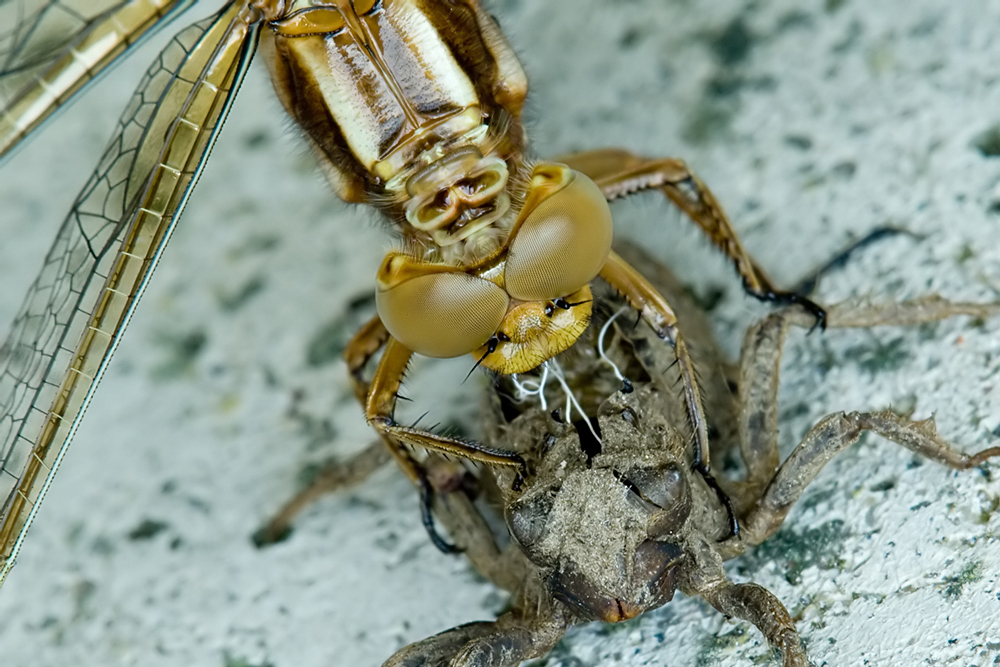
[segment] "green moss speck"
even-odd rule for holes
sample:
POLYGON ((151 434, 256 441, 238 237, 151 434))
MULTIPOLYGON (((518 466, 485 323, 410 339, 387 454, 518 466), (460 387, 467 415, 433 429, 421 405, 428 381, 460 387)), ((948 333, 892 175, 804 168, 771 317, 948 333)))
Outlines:
POLYGON ((992 496, 987 504, 982 509, 977 519, 977 523, 984 525, 989 523, 997 509, 1000 509, 1000 496, 992 496))
POLYGON ((702 102, 690 114, 683 130, 683 138, 694 145, 702 145, 710 142, 725 135, 730 126, 734 111, 719 103, 702 102))
POLYGON ((852 347, 845 352, 845 357, 849 360, 853 361, 863 370, 871 374, 875 374, 884 371, 899 370, 911 357, 911 353, 905 348, 903 339, 896 339, 887 343, 878 340, 874 340, 852 347))
POLYGON ((941 587, 943 593, 946 598, 953 599, 959 598, 965 587, 969 584, 977 582, 983 578, 981 561, 970 561, 959 574, 945 578, 941 587))
POLYGON ((168 528, 169 524, 167 522, 150 519, 143 519, 139 524, 130 531, 127 536, 130 541, 143 541, 151 539, 168 528))
POLYGON ((721 64, 728 68, 738 64, 747 59, 756 39, 747 26, 742 17, 737 17, 723 29, 709 38, 709 46, 713 53, 717 57, 721 64))
POLYGON ((963 265, 971 259, 975 257, 975 252, 969 244, 965 244, 960 249, 956 255, 955 261, 960 265, 963 265))
POLYGON ((835 353, 825 340, 820 342, 821 348, 816 356, 816 360, 815 365, 821 376, 825 376, 831 370, 838 365, 840 361, 835 353))
POLYGON ((885 492, 895 488, 896 484, 896 478, 888 478, 874 484, 870 487, 871 491, 876 492, 885 492))
POLYGON ((233 292, 224 294, 220 294, 216 297, 222 309, 227 312, 234 312, 238 310, 251 300, 252 298, 263 290, 266 285, 266 281, 262 276, 258 275, 253 277, 233 292))
POLYGON ((642 621, 640 616, 627 621, 616 623, 601 623, 595 626, 594 630, 597 635, 603 637, 609 637, 627 634, 634 630, 642 621))
POLYGON ((920 341, 929 341, 938 339, 938 333, 940 322, 929 322, 918 325, 917 330, 917 334, 920 341))
POLYGON ((361 326, 374 313, 374 292, 367 292, 352 299, 346 311, 324 325, 315 333, 307 344, 306 353, 306 361, 309 366, 318 367, 334 362, 340 358, 348 342, 361 326))
POLYGON ((799 401, 781 410, 780 416, 780 420, 784 421, 797 418, 809 414, 810 410, 810 407, 808 403, 799 401))
POLYGON ((166 360, 154 367, 152 373, 153 379, 168 379, 175 378, 190 372, 196 359, 206 347, 208 339, 207 334, 201 328, 183 333, 159 332, 154 339, 155 345, 166 351, 166 360))
POLYGON ((243 142, 246 148, 253 150, 265 147, 271 143, 271 136, 266 130, 256 130, 243 136, 243 142))
MULTIPOLYGON (((335 440, 338 434, 338 430, 333 420, 328 417, 318 417, 298 411, 290 415, 297 425, 299 434, 306 440, 306 451, 317 451, 335 440)), ((305 466, 304 472, 300 473, 300 479, 304 485, 310 483, 315 478, 307 476, 318 474, 321 470, 329 467, 333 463, 327 462, 320 465, 319 469, 315 470, 309 465, 305 466)))
POLYGON ((699 667, 714 667, 725 662, 725 657, 747 642, 753 639, 748 628, 742 624, 722 635, 709 634, 704 637, 694 663, 699 667))
POLYGON ((844 522, 840 520, 833 520, 814 528, 797 531, 786 528, 782 529, 754 551, 749 558, 758 565, 767 562, 775 562, 785 566, 785 580, 794 585, 801 583, 803 571, 813 566, 828 570, 841 568, 843 564, 841 544, 848 533, 844 529, 844 522))
POLYGON ((811 509, 823 503, 833 496, 837 490, 837 486, 830 486, 814 492, 807 492, 807 495, 800 501, 799 505, 806 509, 811 509))
POLYGON ((648 34, 648 30, 643 27, 637 26, 630 26, 620 35, 618 42, 619 46, 624 50, 632 49, 642 42, 648 34))
POLYGON ((563 639, 546 655, 537 662, 534 663, 535 667, 546 667, 558 665, 558 667, 586 667, 586 664, 579 658, 571 654, 569 650, 567 641, 563 639))
POLYGON ((726 296, 726 288, 719 285, 708 285, 702 293, 690 285, 685 285, 684 288, 686 294, 690 296, 697 306, 702 310, 706 312, 710 312, 716 308, 726 296))

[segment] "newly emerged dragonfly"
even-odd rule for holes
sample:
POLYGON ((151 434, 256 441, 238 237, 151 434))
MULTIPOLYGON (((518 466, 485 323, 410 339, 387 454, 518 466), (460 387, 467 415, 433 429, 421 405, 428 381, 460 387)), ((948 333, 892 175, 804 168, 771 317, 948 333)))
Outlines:
MULTIPOLYGON (((476 365, 504 374, 527 372, 572 345, 589 323, 593 298, 588 284, 599 276, 623 295, 649 325, 675 348, 691 419, 697 466, 707 472, 708 444, 696 377, 670 306, 645 279, 611 250, 612 220, 607 201, 649 189, 659 190, 686 213, 731 260, 749 294, 765 300, 803 304, 822 325, 823 310, 808 300, 776 289, 745 251, 714 197, 679 159, 647 159, 616 149, 565 156, 558 162, 533 162, 526 154, 521 112, 528 89, 524 71, 495 23, 475 1, 424 5, 410 0, 333 0, 326 2, 252 0, 227 4, 219 13, 180 32, 148 71, 90 181, 77 199, 0 353, 0 497, 4 498, 0 538, 1 578, 13 562, 27 529, 195 185, 260 41, 279 100, 303 131, 333 189, 347 202, 371 204, 395 225, 404 246, 387 254, 376 278, 377 313, 348 344, 344 355, 354 376, 384 347, 370 392, 358 391, 368 419, 415 482, 429 489, 406 447, 429 448, 488 464, 524 468, 520 456, 393 421, 398 391, 413 352, 446 359, 471 353, 476 365)), ((99 8, 27 1, 12 7, 2 75, 11 87, 3 118, 0 150, 9 150, 100 71, 178 6, 136 0, 99 8)))

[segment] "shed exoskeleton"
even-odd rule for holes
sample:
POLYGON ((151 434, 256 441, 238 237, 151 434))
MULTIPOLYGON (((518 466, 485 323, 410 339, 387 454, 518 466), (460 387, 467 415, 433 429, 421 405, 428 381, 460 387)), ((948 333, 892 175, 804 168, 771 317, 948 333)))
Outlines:
MULTIPOLYGON (((1000 446, 971 455, 960 452, 938 435, 932 420, 914 421, 890 411, 833 413, 818 422, 783 463, 777 450, 777 387, 782 345, 788 329, 811 326, 811 320, 790 309, 768 316, 747 330, 738 369, 705 377, 707 418, 714 434, 713 454, 737 447, 747 472, 742 480, 717 479, 732 503, 741 527, 738 537, 730 535, 728 510, 713 488, 694 470, 683 402, 678 400, 672 363, 647 332, 613 324, 558 358, 567 383, 594 425, 561 420, 535 402, 516 403, 509 384, 489 393, 485 442, 517 451, 529 462, 530 473, 516 489, 511 471, 501 468, 484 471, 480 481, 489 505, 502 511, 512 539, 494 534, 483 520, 481 509, 455 480, 435 501, 435 513, 480 573, 513 593, 511 609, 495 621, 464 625, 401 649, 384 667, 509 667, 546 654, 573 624, 597 620, 617 623, 667 603, 677 591, 700 597, 728 617, 750 621, 781 654, 785 667, 810 665, 793 620, 780 599, 755 583, 734 584, 726 578, 722 563, 765 541, 781 524, 789 510, 823 466, 868 430, 937 462, 956 469, 968 469, 1000 455, 1000 446), (633 391, 622 391, 606 362, 611 360, 631 382, 633 391)), ((988 316, 999 310, 995 304, 952 303, 935 296, 900 303, 834 306, 827 311, 830 328, 915 325, 957 315, 988 316)), ((705 328, 699 330, 693 352, 696 363, 706 368, 726 367, 705 328)), ((665 270, 631 252, 628 256, 668 295, 677 287, 665 270)), ((700 317, 686 310, 683 324, 698 329, 700 317)), ((449 467, 433 458, 430 467, 449 467)))

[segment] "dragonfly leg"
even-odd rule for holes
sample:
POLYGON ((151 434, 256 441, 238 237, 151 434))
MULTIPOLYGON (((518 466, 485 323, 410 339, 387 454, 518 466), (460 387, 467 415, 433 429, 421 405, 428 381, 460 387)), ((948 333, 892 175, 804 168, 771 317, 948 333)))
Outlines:
MULTIPOLYGON (((378 315, 375 315, 359 329, 346 345, 343 354, 352 383, 355 395, 362 407, 366 405, 371 383, 364 377, 364 370, 370 360, 384 348, 390 339, 389 334, 378 315)), ((426 475, 421 466, 405 448, 401 443, 380 432, 383 442, 402 469, 413 482, 422 488, 426 482, 426 475)))
MULTIPOLYGON (((730 489, 743 527, 742 541, 730 543, 733 555, 742 552, 746 545, 760 544, 779 528, 788 512, 817 474, 834 456, 858 440, 863 431, 871 431, 916 453, 955 469, 965 469, 979 465, 989 458, 1000 455, 1000 447, 990 448, 973 455, 960 452, 937 434, 933 419, 914 421, 889 411, 836 413, 826 416, 805 435, 799 445, 785 461, 781 463, 778 445, 778 395, 781 358, 787 332, 791 326, 809 328, 811 317, 799 311, 787 310, 772 314, 750 327, 744 338, 740 359, 739 396, 739 439, 741 456, 747 472, 746 481, 730 489)), ((933 322, 956 316, 988 317, 1000 313, 1000 304, 950 302, 936 295, 898 303, 847 302, 831 306, 828 311, 830 328, 864 328, 878 326, 910 326, 933 322)))
POLYGON ((601 189, 609 201, 652 189, 658 189, 689 218, 698 225, 711 241, 717 247, 731 260, 742 280, 745 291, 758 299, 784 305, 797 304, 814 316, 816 326, 825 327, 825 310, 803 295, 777 289, 766 274, 744 248, 730 221, 713 194, 682 160, 674 158, 645 158, 620 149, 601 149, 560 157, 556 159, 589 176, 601 189))
MULTIPOLYGON (((336 461, 324 467, 307 487, 294 496, 252 537, 258 547, 280 542, 290 534, 292 522, 298 514, 322 496, 360 484, 390 459, 394 459, 407 476, 420 490, 422 520, 434 544, 443 551, 450 552, 455 549, 435 531, 430 512, 437 490, 434 481, 442 478, 441 471, 432 470, 416 459, 400 442, 385 434, 380 433, 381 441, 372 444, 348 459, 336 461)), ((345 346, 344 355, 356 397, 363 406, 370 386, 363 373, 368 363, 388 342, 389 334, 376 315, 364 325, 345 346)), ((448 466, 448 462, 441 462, 439 467, 448 466)))
POLYGON ((364 407, 367 397, 369 384, 363 375, 364 370, 369 361, 384 347, 388 340, 389 334, 379 316, 375 315, 358 330, 345 346, 343 354, 357 399, 364 407))
MULTIPOLYGON (((392 456, 400 467, 420 491, 421 519, 433 544, 443 553, 452 553, 457 550, 437 532, 433 519, 432 510, 440 485, 433 483, 445 477, 454 477, 453 465, 446 461, 424 463, 419 461, 397 440, 380 431, 380 437, 385 447, 380 449, 392 456), (453 474, 449 475, 441 474, 445 468, 453 474)), ((359 329, 346 345, 343 354, 357 399, 363 407, 366 403, 370 385, 362 373, 368 363, 388 342, 389 334, 379 316, 375 315, 359 329)))
POLYGON ((398 425, 393 418, 397 397, 406 368, 413 353, 396 340, 390 337, 381 358, 368 394, 366 406, 366 418, 379 434, 402 445, 422 448, 468 459, 485 464, 516 467, 523 472, 524 462, 516 453, 491 447, 478 443, 434 434, 422 429, 398 425))
POLYGON ((683 390, 695 440, 695 467, 708 469, 709 459, 707 428, 699 385, 687 346, 677 326, 677 317, 665 299, 642 275, 615 252, 611 252, 600 276, 625 298, 631 306, 635 308, 658 336, 670 342, 674 349, 683 385, 683 390))

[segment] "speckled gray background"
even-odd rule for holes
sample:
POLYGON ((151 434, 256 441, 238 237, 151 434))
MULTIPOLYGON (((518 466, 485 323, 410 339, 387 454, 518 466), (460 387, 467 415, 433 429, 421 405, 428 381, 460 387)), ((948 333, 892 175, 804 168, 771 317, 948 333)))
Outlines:
MULTIPOLYGON (((436 553, 419 524, 414 492, 395 470, 382 472, 362 489, 323 501, 306 514, 287 543, 259 552, 249 542, 252 530, 296 488, 302 470, 371 441, 334 352, 358 318, 348 304, 367 293, 387 238, 369 212, 344 206, 326 190, 276 105, 261 67, 250 75, 209 167, 0 597, 0 664, 7 666, 375 667, 399 646, 462 622, 493 617, 504 599, 456 558, 436 553)), ((821 285, 821 300, 905 298, 933 292, 968 301, 1000 299, 1000 4, 989 0, 668 1, 508 0, 490 4, 523 59, 533 84, 528 121, 535 149, 541 156, 610 144, 687 159, 724 203, 749 248, 776 279, 789 284, 856 237, 882 224, 901 225, 923 237, 889 239, 863 252, 821 285)), ((766 585, 790 608, 816 665, 1000 665, 1000 468, 953 474, 872 436, 828 466, 775 539, 728 567, 731 578, 766 585)), ((999 317, 981 324, 958 320, 918 329, 793 335, 783 370, 781 441, 785 452, 827 411, 894 406, 937 415, 940 432, 970 451, 1000 443, 1000 321, 999 317)), ((11 319, 58 224, 99 154, 122 105, 153 53, 148 48, 116 71, 0 170, 0 322, 11 319)), ((618 626, 593 625, 574 630, 545 663, 551 667, 667 666, 775 664, 756 630, 727 621, 697 600, 678 599, 663 609, 618 626)), ((744 298, 732 273, 690 226, 652 194, 615 207, 620 233, 643 241, 702 296, 723 295, 711 313, 721 339, 734 354, 743 328, 767 309, 744 298)), ((412 413, 473 424, 478 385, 461 383, 468 361, 417 364, 412 413)))

